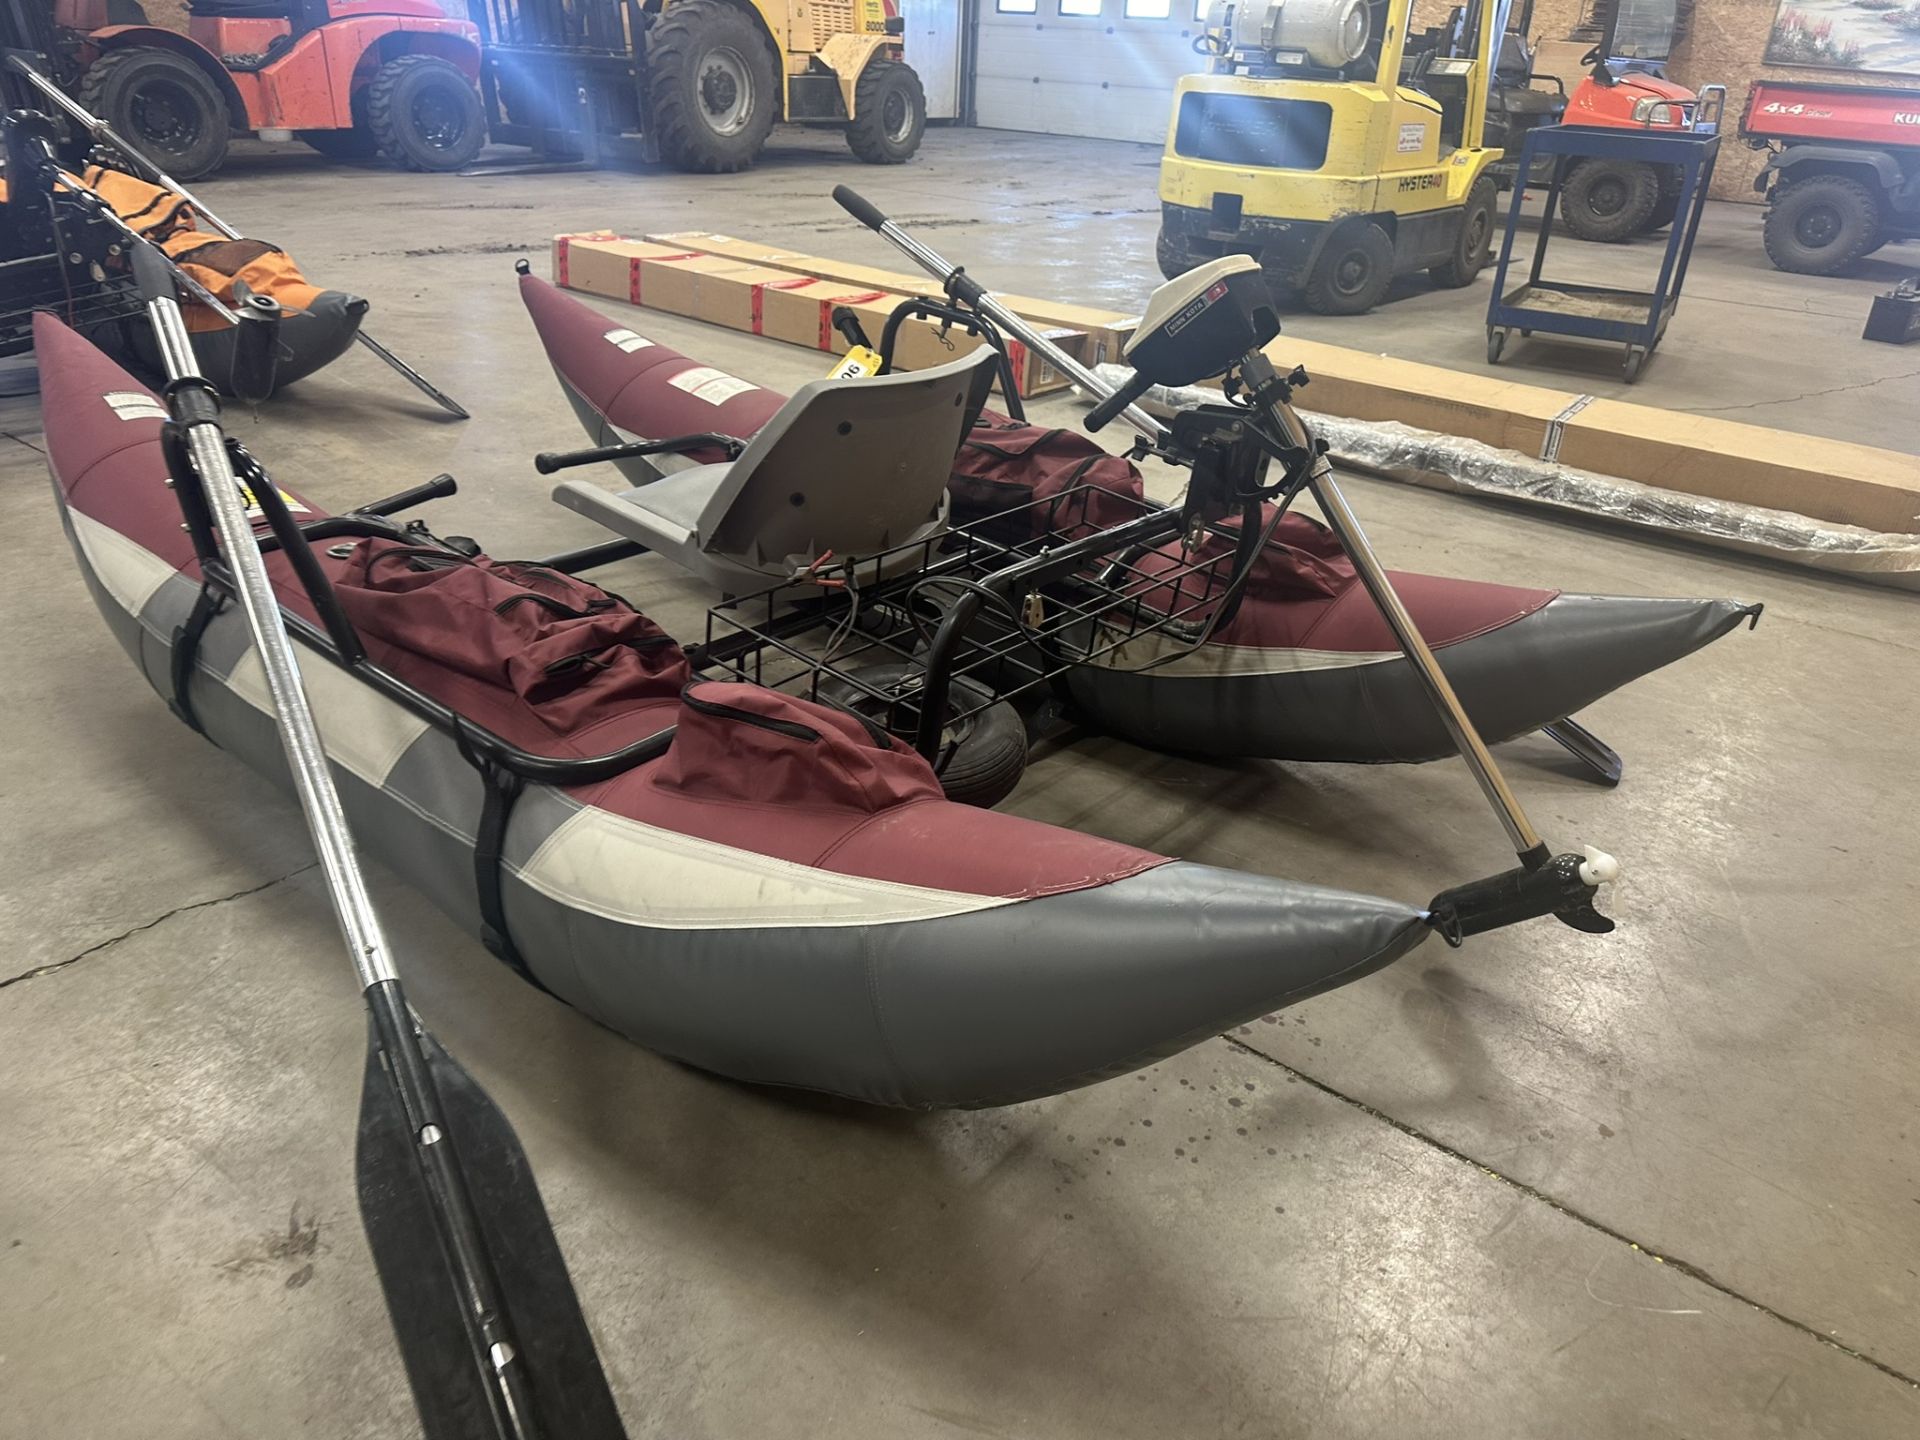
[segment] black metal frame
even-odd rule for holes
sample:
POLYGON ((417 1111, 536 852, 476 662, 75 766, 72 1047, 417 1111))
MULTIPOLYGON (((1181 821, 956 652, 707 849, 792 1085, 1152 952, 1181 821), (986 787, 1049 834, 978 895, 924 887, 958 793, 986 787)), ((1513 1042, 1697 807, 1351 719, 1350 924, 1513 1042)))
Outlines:
POLYGON ((578 161, 591 167, 609 159, 649 164, 659 158, 645 129, 649 103, 643 39, 654 18, 639 0, 468 0, 468 16, 481 34, 481 91, 492 141, 531 149, 544 160, 578 161))
POLYGON ((58 314, 76 329, 85 330, 138 317, 142 303, 122 260, 126 242, 124 231, 80 194, 60 187, 55 166, 47 163, 59 139, 53 121, 35 112, 15 111, 0 122, 4 137, 9 197, 0 209, 6 223, 0 242, 0 357, 30 350, 33 313, 44 309, 58 314))

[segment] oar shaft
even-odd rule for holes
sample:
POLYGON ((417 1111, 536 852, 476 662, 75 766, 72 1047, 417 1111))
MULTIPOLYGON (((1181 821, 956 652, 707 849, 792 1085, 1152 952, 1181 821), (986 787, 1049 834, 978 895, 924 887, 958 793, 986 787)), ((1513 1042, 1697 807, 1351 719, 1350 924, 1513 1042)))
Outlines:
MULTIPOLYGON (((367 894, 351 836, 266 567, 218 423, 205 421, 186 425, 184 437, 221 539, 224 556, 262 665, 297 796, 311 830, 334 909, 362 990, 396 977, 377 916, 367 894)), ((198 375, 178 304, 168 296, 149 299, 148 309, 169 379, 198 375)))
MULTIPOLYGON (((178 304, 150 274, 141 276, 148 312, 171 385, 168 392, 201 490, 211 511, 228 571, 261 664, 298 799, 315 845, 338 924, 374 1024, 389 1080, 405 1114, 414 1153, 430 1195, 431 1207, 495 1429, 504 1440, 539 1440, 540 1431, 530 1400, 524 1361, 510 1325, 492 1258, 371 898, 271 580, 215 415, 212 390, 199 375, 178 304)), ((136 275, 144 258, 158 254, 144 247, 136 253, 136 275)))

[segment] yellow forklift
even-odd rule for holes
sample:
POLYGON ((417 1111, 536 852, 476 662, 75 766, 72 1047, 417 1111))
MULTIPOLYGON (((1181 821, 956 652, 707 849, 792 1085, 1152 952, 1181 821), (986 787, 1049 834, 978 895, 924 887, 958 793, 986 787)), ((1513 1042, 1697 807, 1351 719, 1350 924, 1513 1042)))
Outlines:
POLYGON ((1441 287, 1469 285, 1487 261, 1503 176, 1494 168, 1529 124, 1556 119, 1565 97, 1535 90, 1520 36, 1507 34, 1512 0, 1469 0, 1441 26, 1408 40, 1413 0, 1214 0, 1196 46, 1209 56, 1209 71, 1180 79, 1160 172, 1162 215, 1156 259, 1169 278, 1228 252, 1255 255, 1277 299, 1294 294, 1311 310, 1327 315, 1364 313, 1384 297, 1394 277, 1425 269, 1441 287), (1492 136, 1487 122, 1497 74, 1499 84, 1492 136))

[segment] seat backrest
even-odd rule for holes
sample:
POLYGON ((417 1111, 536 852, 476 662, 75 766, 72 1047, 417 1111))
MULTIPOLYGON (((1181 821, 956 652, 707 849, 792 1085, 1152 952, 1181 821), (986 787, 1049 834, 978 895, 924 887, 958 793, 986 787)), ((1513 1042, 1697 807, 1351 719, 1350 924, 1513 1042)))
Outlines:
POLYGON ((698 528, 702 550, 736 557, 756 569, 794 557, 804 564, 831 549, 840 556, 869 555, 905 541, 939 513, 959 445, 980 412, 994 377, 995 353, 985 345, 972 354, 934 369, 849 380, 827 379, 804 384, 753 438, 704 508, 698 528))

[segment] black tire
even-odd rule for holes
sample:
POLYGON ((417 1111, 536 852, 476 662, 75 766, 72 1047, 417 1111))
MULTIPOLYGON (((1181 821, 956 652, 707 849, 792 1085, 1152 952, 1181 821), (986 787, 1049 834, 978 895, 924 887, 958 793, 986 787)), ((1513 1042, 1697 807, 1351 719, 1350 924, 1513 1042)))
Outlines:
POLYGON ((1163 228, 1157 233, 1155 255, 1157 266, 1164 279, 1171 280, 1197 267, 1202 261, 1176 236, 1172 236, 1163 228))
POLYGON ((1845 176, 1827 174, 1808 177, 1776 189, 1764 223, 1763 234, 1767 254, 1777 268, 1793 273, 1828 276, 1847 269, 1869 249, 1884 227, 1879 197, 1869 186, 1845 176))
POLYGON ((110 50, 83 73, 75 94, 80 105, 108 123, 162 170, 182 181, 198 180, 218 170, 227 153, 232 128, 225 100, 212 79, 185 56, 151 46, 110 50))
POLYGON ((927 119, 926 97, 920 79, 910 66, 898 61, 874 59, 860 75, 854 90, 855 116, 845 129, 849 148, 858 159, 871 164, 900 164, 911 158, 921 146, 927 119))
POLYGON ((1325 315, 1349 315, 1365 313, 1385 297, 1393 278, 1393 243, 1385 230, 1370 220, 1350 220, 1339 225, 1323 246, 1304 287, 1304 302, 1311 311, 1325 315))
MULTIPOLYGON (((949 683, 949 705, 973 711, 957 736, 948 736, 937 775, 947 800, 989 808, 1011 792, 1024 772, 1028 752, 1027 729, 1012 703, 994 700, 991 691, 970 679, 956 676, 949 683)), ((822 680, 817 696, 822 702, 863 716, 871 722, 885 722, 878 703, 857 688, 831 677, 822 680)), ((896 661, 851 669, 844 673, 864 685, 882 691, 925 673, 921 665, 896 661)))
POLYGON ((480 96, 464 72, 449 61, 430 55, 406 54, 384 64, 366 88, 365 103, 368 127, 380 150, 392 163, 415 172, 451 172, 470 164, 486 140, 480 96))
POLYGON ((1653 167, 1640 162, 1586 159, 1571 169, 1564 182, 1560 204, 1561 216, 1570 231, 1580 239, 1603 243, 1622 243, 1645 229, 1659 199, 1659 183, 1653 167))
POLYGON ((647 51, 653 132, 663 159, 679 170, 702 173, 730 173, 745 169, 758 156, 774 124, 777 107, 775 60, 768 38, 743 10, 728 0, 676 0, 648 32, 647 51))
POLYGON ((1658 193, 1655 205, 1640 233, 1655 233, 1671 225, 1677 213, 1681 197, 1682 170, 1677 166, 1656 166, 1658 193))
POLYGON ((1488 261, 1497 213, 1499 189, 1491 177, 1482 176, 1470 189, 1463 211, 1453 256, 1445 263, 1430 268, 1429 275, 1441 288, 1462 288, 1471 284, 1488 261))

